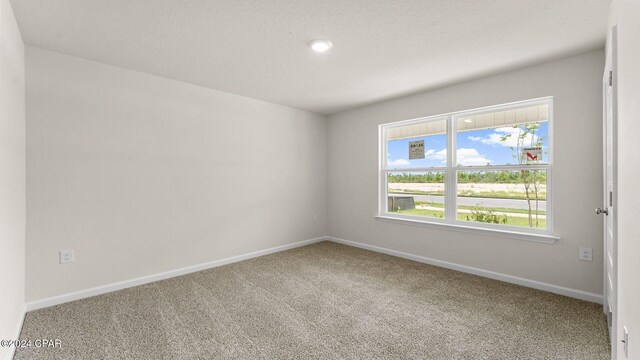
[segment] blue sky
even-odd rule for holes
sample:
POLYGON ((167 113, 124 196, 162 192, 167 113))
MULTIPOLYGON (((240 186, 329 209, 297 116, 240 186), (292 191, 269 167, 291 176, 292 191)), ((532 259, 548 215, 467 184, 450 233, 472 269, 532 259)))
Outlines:
MULTIPOLYGON (((513 159, 514 151, 509 147, 514 145, 518 130, 511 127, 506 127, 462 132, 457 132, 457 148, 458 164, 463 165, 469 165, 480 166, 489 164, 493 165, 514 164, 518 163, 517 159, 513 159), (510 133, 514 134, 506 142, 500 141, 501 137, 510 133)), ((432 136, 388 141, 387 153, 388 168, 427 167, 441 167, 446 166, 446 134, 432 136), (425 140, 425 159, 409 160, 409 141, 425 140)), ((547 122, 540 123, 540 128, 536 135, 544 140, 543 150, 543 160, 546 161, 546 149, 548 134, 547 122)), ((527 143, 532 139, 528 138, 527 143)))

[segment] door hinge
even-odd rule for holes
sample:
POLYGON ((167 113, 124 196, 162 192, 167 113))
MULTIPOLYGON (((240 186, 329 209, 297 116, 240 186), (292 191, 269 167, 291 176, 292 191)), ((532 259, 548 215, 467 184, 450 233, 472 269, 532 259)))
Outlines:
POLYGON ((613 192, 611 191, 609 191, 609 206, 612 207, 613 205, 613 192))
POLYGON ((613 79, 612 78, 612 70, 610 70, 609 73, 609 86, 612 86, 613 79))

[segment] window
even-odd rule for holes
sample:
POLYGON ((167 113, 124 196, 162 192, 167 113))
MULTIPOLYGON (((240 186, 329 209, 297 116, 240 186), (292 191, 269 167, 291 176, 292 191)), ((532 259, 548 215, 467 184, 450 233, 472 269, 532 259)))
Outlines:
POLYGON ((381 125, 380 214, 385 217, 478 228, 539 234, 550 234, 552 229, 551 206, 551 187, 552 149, 551 136, 552 98, 544 98, 381 125))

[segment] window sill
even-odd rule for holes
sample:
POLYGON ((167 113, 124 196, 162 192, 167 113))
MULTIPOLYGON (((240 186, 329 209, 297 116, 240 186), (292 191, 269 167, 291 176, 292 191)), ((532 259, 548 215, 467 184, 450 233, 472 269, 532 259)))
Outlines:
POLYGON ((492 229, 469 225, 454 224, 432 221, 396 217, 385 215, 375 215, 376 220, 418 226, 434 228, 445 230, 457 231, 477 234, 486 236, 501 237, 548 244, 553 244, 562 238, 549 234, 528 233, 509 230, 492 229))

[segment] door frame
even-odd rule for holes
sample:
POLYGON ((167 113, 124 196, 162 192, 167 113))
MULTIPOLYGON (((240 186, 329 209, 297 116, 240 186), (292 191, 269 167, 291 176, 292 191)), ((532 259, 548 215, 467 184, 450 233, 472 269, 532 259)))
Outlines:
POLYGON ((611 358, 616 360, 617 332, 617 231, 617 165, 618 161, 617 146, 617 39, 617 27, 613 26, 610 30, 605 54, 606 60, 602 85, 603 107, 603 204, 605 208, 611 208, 608 215, 603 218, 604 229, 603 234, 603 310, 608 320, 611 349, 611 358), (608 176, 607 167, 609 120, 611 121, 610 131, 611 135, 611 183, 612 195, 609 194, 608 185, 608 176), (607 221, 609 217, 613 228, 611 254, 608 251, 608 230, 607 221), (611 100, 609 104, 607 95, 610 86, 611 90, 611 100), (607 114, 608 106, 612 107, 610 120, 607 114), (611 261, 611 274, 608 265, 611 261), (609 289, 609 283, 611 283, 611 289, 609 289))

